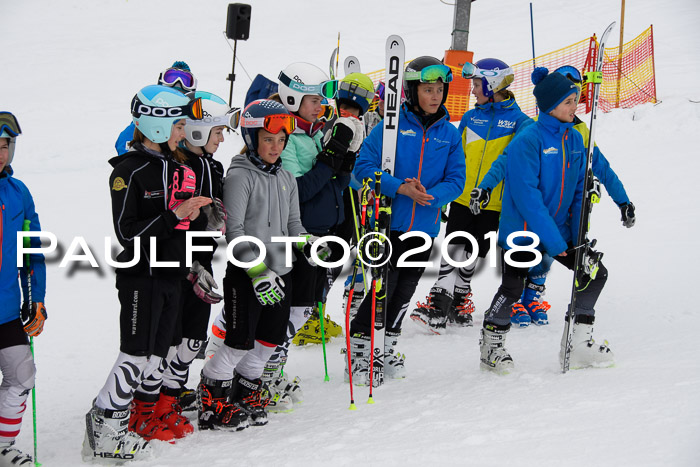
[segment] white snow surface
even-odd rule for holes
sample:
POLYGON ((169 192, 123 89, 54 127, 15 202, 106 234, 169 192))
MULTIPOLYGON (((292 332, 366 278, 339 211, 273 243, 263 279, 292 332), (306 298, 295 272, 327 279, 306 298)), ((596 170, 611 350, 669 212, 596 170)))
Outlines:
MULTIPOLYGON (((287 371, 301 377, 306 400, 290 414, 272 415, 268 426, 235 433, 198 433, 173 445, 155 443, 156 458, 141 465, 165 466, 252 465, 375 465, 700 466, 700 344, 697 338, 700 318, 691 293, 699 257, 696 245, 700 128, 700 94, 695 80, 700 74, 700 4, 693 0, 666 2, 641 0, 626 3, 625 41, 654 24, 658 103, 600 115, 596 140, 622 180, 637 209, 638 223, 632 230, 621 227, 619 211, 607 195, 595 208, 591 228, 611 275, 597 305, 596 339, 608 339, 617 359, 615 368, 560 372, 557 356, 572 274, 556 263, 548 280, 546 297, 552 305, 550 326, 511 330, 507 341, 517 369, 508 376, 496 376, 479 370, 478 335, 484 312, 500 283, 496 269, 485 266, 475 280, 475 327, 449 330, 444 336, 428 335, 406 318, 399 350, 407 355, 408 378, 375 389, 375 405, 367 405, 368 388, 355 388, 356 411, 349 411, 349 386, 343 383, 342 338, 327 345, 330 381, 325 383, 321 347, 292 348, 287 371)), ((0 109, 15 112, 23 128, 14 163, 15 175, 31 187, 44 229, 56 233, 65 252, 74 236, 84 236, 101 267, 59 268, 60 254, 49 255, 47 303, 49 318, 44 333, 36 341, 39 459, 46 467, 79 465, 85 415, 118 354, 118 305, 113 272, 104 264, 104 236, 113 236, 108 183, 114 140, 130 119, 129 102, 138 89, 155 81, 159 72, 175 60, 187 60, 199 80, 199 88, 228 98, 232 53, 224 38, 227 1, 16 1, 4 0, 0 9, 1 78, 0 109)), ((239 43, 233 103, 241 106, 252 76, 260 72, 273 80, 288 62, 307 61, 326 69, 340 30, 340 56, 357 55, 365 72, 382 68, 384 40, 391 33, 404 37, 408 58, 427 54, 440 57, 450 44, 454 8, 439 0, 335 1, 308 0, 301 2, 253 2, 250 40, 239 43)), ((480 57, 495 56, 512 63, 531 57, 528 1, 474 2, 468 47, 480 57)), ((582 2, 534 1, 537 52, 545 53, 602 31, 612 20, 618 21, 609 44, 619 43, 619 3, 603 0, 582 2)), ((344 322, 341 287, 331 290, 328 307, 333 320, 344 322)), ((32 419, 28 408, 17 446, 32 451, 32 419)), ((242 145, 235 135, 215 155, 225 166, 242 145)), ((423 300, 436 275, 425 275, 412 301, 423 300)), ((224 261, 222 248, 217 252, 216 277, 222 284, 224 261)), ((202 361, 193 363, 189 386, 196 385, 202 361)))

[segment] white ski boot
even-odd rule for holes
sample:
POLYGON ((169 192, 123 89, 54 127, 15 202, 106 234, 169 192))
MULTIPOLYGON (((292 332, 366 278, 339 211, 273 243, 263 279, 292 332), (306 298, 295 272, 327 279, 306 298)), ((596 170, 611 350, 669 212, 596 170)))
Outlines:
POLYGON ((14 441, 7 443, 0 443, 0 467, 31 466, 34 464, 32 457, 13 447, 14 441))
POLYGON ((266 407, 268 412, 276 413, 283 412, 291 412, 293 409, 293 400, 290 394, 285 391, 285 387, 281 387, 275 384, 278 379, 281 379, 280 374, 280 362, 277 361, 272 363, 268 362, 265 367, 261 378, 263 382, 263 398, 269 400, 266 407))
MULTIPOLYGON (((591 323, 575 322, 573 326, 569 365, 569 369, 577 369, 589 367, 597 367, 602 368, 614 366, 614 355, 608 346, 608 342, 604 340, 603 344, 596 343, 592 337, 593 329, 593 319, 590 319, 591 323)), ((563 333, 559 356, 560 364, 563 365, 567 335, 563 333)))
MULTIPOLYGON (((353 385, 364 386, 369 385, 369 370, 371 350, 370 345, 370 337, 360 333, 355 333, 351 338, 351 347, 352 375, 353 385)), ((344 378, 345 382, 349 382, 349 376, 347 356, 345 357, 345 367, 344 378)))
POLYGON ((488 324, 486 328, 481 328, 481 337, 479 342, 480 348, 480 366, 482 369, 492 371, 499 374, 508 374, 514 367, 513 360, 507 351, 504 346, 505 340, 505 336, 509 329, 509 326, 501 326, 488 324))
POLYGON ((404 364, 405 360, 405 355, 397 352, 395 348, 397 344, 399 333, 390 332, 386 331, 385 336, 384 372, 385 379, 401 379, 406 377, 406 372, 404 364))
POLYGON ((85 462, 99 461, 106 462, 122 462, 132 460, 141 460, 150 458, 152 454, 151 447, 148 442, 133 432, 128 431, 130 412, 128 408, 120 411, 100 409, 94 405, 86 415, 86 431, 82 451, 82 457, 85 462))

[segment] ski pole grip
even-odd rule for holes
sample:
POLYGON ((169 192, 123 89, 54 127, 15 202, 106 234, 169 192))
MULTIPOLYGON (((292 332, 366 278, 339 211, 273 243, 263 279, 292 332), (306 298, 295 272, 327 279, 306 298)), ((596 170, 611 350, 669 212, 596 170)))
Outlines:
POLYGON ((375 187, 374 192, 375 190, 375 195, 377 198, 381 196, 381 181, 382 173, 384 172, 378 171, 376 172, 375 173, 375 187))
MULTIPOLYGON (((30 230, 31 222, 29 219, 25 219, 23 223, 23 229, 21 229, 25 232, 29 232, 30 230)), ((31 244, 30 243, 30 237, 24 237, 23 240, 23 244, 24 248, 30 248, 31 244)))

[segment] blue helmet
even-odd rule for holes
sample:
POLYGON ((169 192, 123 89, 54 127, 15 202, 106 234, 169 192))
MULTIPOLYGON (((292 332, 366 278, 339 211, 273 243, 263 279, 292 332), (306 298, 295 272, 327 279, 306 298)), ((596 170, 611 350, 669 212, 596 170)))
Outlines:
POLYGON ((504 62, 498 59, 492 58, 485 58, 474 63, 479 70, 494 72, 487 76, 482 72, 482 91, 485 97, 491 98, 496 93, 508 87, 514 80, 514 74, 512 69, 504 62))
POLYGON ((242 135, 247 146, 250 151, 256 153, 258 144, 257 134, 260 129, 264 129, 274 134, 284 131, 287 135, 286 141, 288 141, 288 137, 295 129, 295 121, 293 116, 289 112, 284 105, 272 100, 260 99, 252 102, 245 108, 241 116, 240 125, 242 135))
POLYGON ((149 85, 139 91, 132 100, 131 111, 136 128, 147 138, 155 143, 163 143, 168 141, 171 135, 172 127, 177 121, 188 117, 188 106, 190 99, 176 89, 160 85, 149 85))

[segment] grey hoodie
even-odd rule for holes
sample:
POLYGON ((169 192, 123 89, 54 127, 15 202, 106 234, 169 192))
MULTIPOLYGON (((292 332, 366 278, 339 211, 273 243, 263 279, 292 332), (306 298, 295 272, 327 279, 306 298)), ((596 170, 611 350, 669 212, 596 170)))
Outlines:
MULTIPOLYGON (((227 211, 226 230, 226 239, 228 243, 237 238, 245 235, 257 238, 265 245, 266 251, 264 262, 268 268, 281 276, 289 272, 294 255, 290 254, 290 266, 285 266, 285 244, 280 242, 271 242, 271 236, 297 237, 304 232, 300 219, 297 185, 294 177, 289 171, 281 169, 274 175, 261 171, 244 155, 237 155, 232 158, 225 178, 224 189, 224 204, 227 211)), ((252 241, 242 241, 233 248, 233 255, 237 260, 245 262, 254 261, 259 255, 259 249, 252 241)))

